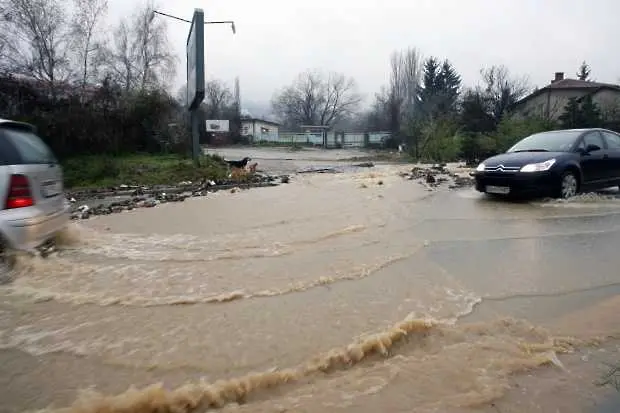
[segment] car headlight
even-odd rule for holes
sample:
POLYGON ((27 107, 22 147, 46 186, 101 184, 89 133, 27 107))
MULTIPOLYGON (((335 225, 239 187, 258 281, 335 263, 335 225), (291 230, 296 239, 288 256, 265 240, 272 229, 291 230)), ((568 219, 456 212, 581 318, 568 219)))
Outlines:
POLYGON ((524 166, 520 169, 520 172, 540 172, 547 171, 555 164, 556 160, 555 159, 551 159, 544 162, 529 164, 528 164, 524 166))
POLYGON ((485 165, 484 163, 480 163, 477 167, 476 170, 477 172, 481 172, 485 170, 485 165))

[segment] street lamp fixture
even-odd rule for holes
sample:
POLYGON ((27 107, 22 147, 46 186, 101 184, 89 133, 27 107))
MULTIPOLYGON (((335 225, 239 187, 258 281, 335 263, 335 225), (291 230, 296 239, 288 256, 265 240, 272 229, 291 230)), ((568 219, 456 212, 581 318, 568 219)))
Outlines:
MULTIPOLYGON (((152 15, 150 16, 150 20, 151 22, 154 18, 156 13, 157 14, 170 18, 187 23, 193 23, 189 20, 185 19, 165 13, 154 10, 153 9, 152 15)), ((211 21, 209 22, 205 21, 204 24, 230 24, 233 34, 236 34, 236 27, 234 21, 228 20, 226 21, 211 21)))

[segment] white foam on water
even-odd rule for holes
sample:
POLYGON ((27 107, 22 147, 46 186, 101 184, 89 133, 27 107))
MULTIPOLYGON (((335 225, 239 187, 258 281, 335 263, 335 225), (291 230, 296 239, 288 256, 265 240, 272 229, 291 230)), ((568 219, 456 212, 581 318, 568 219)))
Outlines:
POLYGON ((472 188, 469 189, 457 190, 456 189, 455 193, 458 197, 466 199, 474 199, 478 200, 485 199, 486 196, 472 188))
POLYGON ((533 205, 543 207, 566 208, 585 209, 608 208, 620 208, 620 198, 617 194, 603 193, 584 193, 568 199, 544 199, 546 200, 532 202, 533 205))

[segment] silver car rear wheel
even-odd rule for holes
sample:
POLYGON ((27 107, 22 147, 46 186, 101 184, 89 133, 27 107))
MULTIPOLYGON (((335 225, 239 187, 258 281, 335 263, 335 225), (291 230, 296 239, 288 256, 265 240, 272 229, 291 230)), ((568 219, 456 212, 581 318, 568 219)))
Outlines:
POLYGON ((560 188, 560 194, 561 198, 566 199, 570 198, 576 195, 578 191, 578 181, 576 175, 572 171, 568 171, 562 176, 560 188))

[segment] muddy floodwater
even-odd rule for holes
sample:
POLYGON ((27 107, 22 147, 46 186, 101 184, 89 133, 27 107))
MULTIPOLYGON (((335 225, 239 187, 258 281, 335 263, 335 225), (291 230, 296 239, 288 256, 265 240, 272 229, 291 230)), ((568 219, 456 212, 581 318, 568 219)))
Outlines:
MULTIPOLYGON (((185 412, 218 409, 227 412, 594 412, 616 392, 593 384, 605 371, 605 363, 620 363, 620 247, 620 201, 610 197, 584 196, 567 202, 545 201, 510 203, 488 199, 467 188, 430 190, 399 175, 408 165, 381 165, 343 173, 292 175, 290 184, 231 193, 227 192, 73 223, 58 254, 46 259, 20 258, 13 283, 0 286, 0 412, 19 412, 43 409, 53 412, 185 412)), ((300 167, 341 162, 345 155, 315 151, 290 153, 266 150, 254 153, 260 168, 290 173, 300 167)), ((245 156, 232 151, 230 158, 245 156)))

